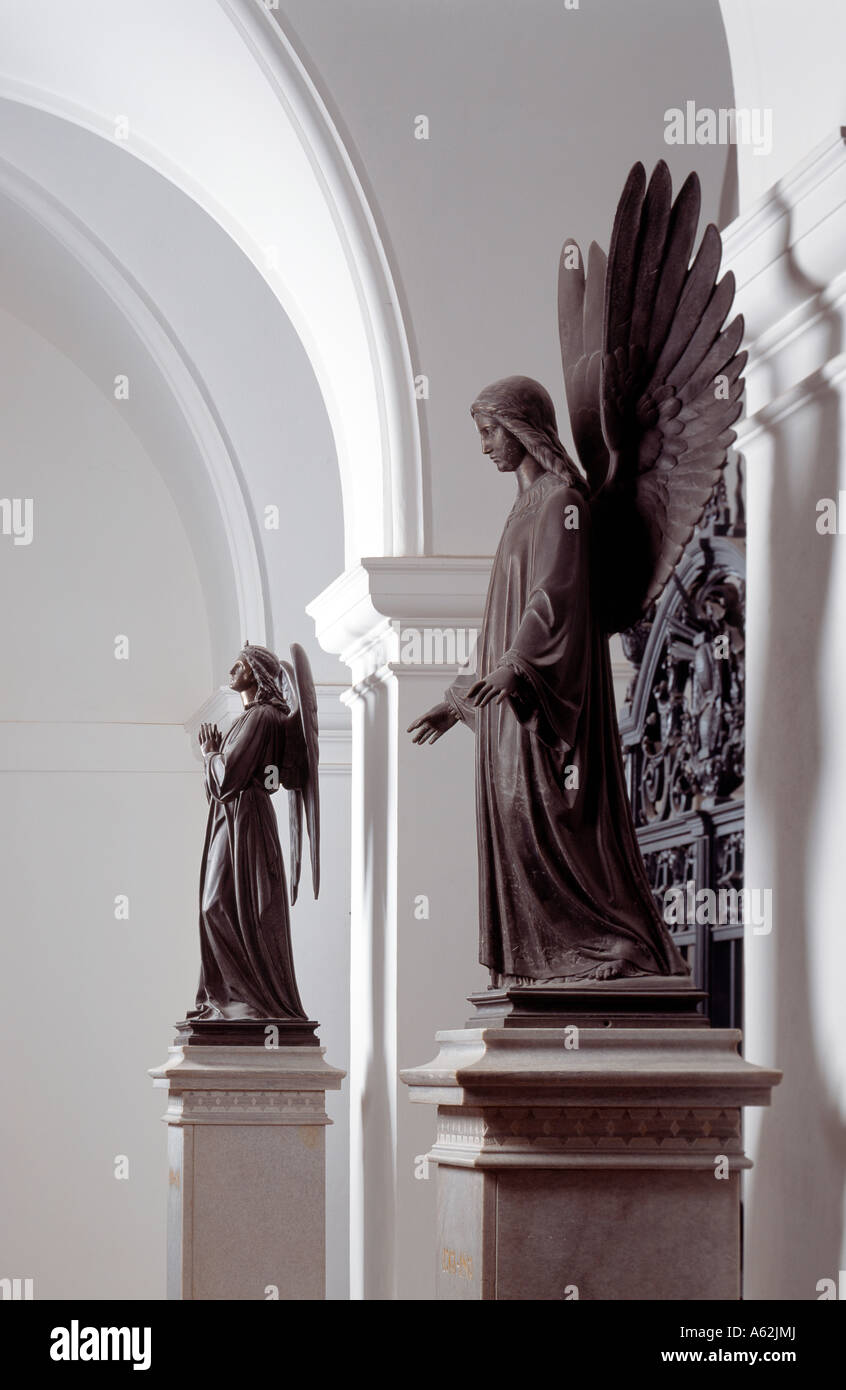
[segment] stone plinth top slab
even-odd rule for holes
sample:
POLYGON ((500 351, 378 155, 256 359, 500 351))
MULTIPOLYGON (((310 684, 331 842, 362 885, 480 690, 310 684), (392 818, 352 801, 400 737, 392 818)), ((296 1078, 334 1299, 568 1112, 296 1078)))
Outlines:
POLYGON ((586 1095, 596 1104, 667 1103, 671 1097, 673 1105, 766 1105, 782 1073, 747 1063, 739 1054, 740 1031, 697 1028, 571 1027, 561 1028, 529 1028, 483 1027, 437 1032, 438 1054, 430 1063, 400 1072, 414 1101, 454 1106, 584 1103, 586 1095))
POLYGON ((261 1046, 186 1046, 169 1047, 170 1057, 162 1066, 149 1070, 155 1085, 169 1088, 171 1094, 188 1091, 218 1090, 223 1091, 324 1091, 339 1089, 346 1073, 325 1062, 325 1047, 297 1046, 269 1048, 261 1046))

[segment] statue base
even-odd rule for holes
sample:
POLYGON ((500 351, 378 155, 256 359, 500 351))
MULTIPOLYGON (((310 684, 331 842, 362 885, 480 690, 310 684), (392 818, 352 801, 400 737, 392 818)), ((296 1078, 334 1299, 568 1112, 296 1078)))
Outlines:
POLYGON ((325 1128, 330 1122, 325 1109, 325 1091, 339 1089, 345 1073, 326 1064, 322 1046, 283 1044, 278 1046, 220 1045, 205 1041, 170 1047, 170 1060, 150 1072, 156 1086, 168 1089, 169 1204, 168 1209, 168 1300, 317 1300, 325 1298, 325 1128))
POLYGON ((681 1025, 671 1017, 678 1002, 649 1021, 608 999, 612 992, 636 1001, 637 988, 616 986, 509 989, 472 997, 477 1009, 506 1012, 498 1023, 438 1033, 439 1055, 430 1063, 400 1073, 414 1101, 437 1105, 437 1137, 427 1159, 437 1164, 436 1297, 445 1300, 736 1300, 740 1298, 740 1177, 750 1164, 742 1148, 742 1106, 767 1104, 781 1074, 749 1064, 738 1055, 739 1031, 709 1029, 702 1015, 688 1015, 681 1025), (550 1025, 536 1026, 545 1012, 550 1025))
POLYGON ((231 1020, 227 1019, 205 1020, 186 1018, 176 1023, 176 1046, 243 1046, 266 1047, 269 1039, 277 1046, 305 1046, 316 1047, 320 1045, 316 1033, 318 1023, 313 1020, 297 1020, 273 1018, 231 1020))
POLYGON ((467 1022, 466 1027, 495 1026, 509 1028, 566 1027, 708 1027, 706 991, 696 990, 685 977, 632 977, 611 982, 591 981, 558 985, 509 986, 472 994, 467 1001, 474 1005, 474 1014, 467 1022))

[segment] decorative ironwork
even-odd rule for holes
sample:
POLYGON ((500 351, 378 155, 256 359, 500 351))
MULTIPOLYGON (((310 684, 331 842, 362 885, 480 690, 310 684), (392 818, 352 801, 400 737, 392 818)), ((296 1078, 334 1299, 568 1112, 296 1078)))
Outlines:
MULTIPOLYGON (((655 897, 663 913, 672 892, 680 903, 694 904, 700 891, 743 887, 743 818, 745 679, 745 520, 742 460, 736 460, 732 501, 725 476, 717 485, 698 529, 659 604, 622 636, 623 650, 635 669, 620 719, 629 790, 640 844, 655 897)), ((741 1026, 742 922, 696 922, 696 913, 687 912, 670 926, 699 986, 710 991, 711 1019, 715 1026, 741 1026)))

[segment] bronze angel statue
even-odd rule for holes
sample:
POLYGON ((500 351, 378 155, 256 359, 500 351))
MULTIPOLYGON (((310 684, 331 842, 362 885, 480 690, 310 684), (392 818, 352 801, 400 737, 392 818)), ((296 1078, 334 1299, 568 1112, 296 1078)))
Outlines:
POLYGON ((673 202, 669 168, 661 161, 648 184, 641 163, 632 168, 617 208, 608 258, 592 243, 586 269, 575 241, 564 242, 559 269, 559 328, 567 403, 582 472, 558 438, 553 400, 539 382, 517 375, 483 389, 470 408, 485 452, 500 471, 516 474, 517 494, 494 559, 477 653, 478 671, 456 679, 439 704, 409 726, 417 743, 434 742, 460 720, 475 731, 481 950, 493 986, 689 974, 652 897, 640 852, 624 779, 608 647, 610 634, 629 628, 661 594, 724 468, 743 389, 742 318, 724 326, 735 296, 733 275, 718 279, 722 239, 710 224, 692 260, 700 206, 700 181, 691 174, 673 202))
POLYGON ((240 693, 244 709, 223 737, 216 725, 202 724, 199 734, 209 810, 200 881, 201 971, 195 1006, 187 1019, 201 1023, 216 1020, 302 1020, 306 1019, 295 979, 285 872, 275 813, 270 798, 280 785, 289 791, 291 902, 296 902, 301 870, 303 810, 309 837, 314 897, 319 893, 319 820, 317 699, 308 658, 300 645, 291 645, 291 663, 283 662, 266 647, 246 644, 230 670, 230 688, 240 693))

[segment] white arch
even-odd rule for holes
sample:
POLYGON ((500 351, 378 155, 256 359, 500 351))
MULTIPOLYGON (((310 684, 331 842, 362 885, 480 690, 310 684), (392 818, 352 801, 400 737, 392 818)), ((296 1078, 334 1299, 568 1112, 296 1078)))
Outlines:
POLYGON ((745 144, 738 147, 739 204, 743 212, 794 169, 813 147, 835 138, 846 119, 842 77, 842 58, 846 34, 846 9, 840 0, 804 0, 799 23, 794 0, 719 0, 730 56, 736 108, 770 112, 772 136, 769 150, 745 144), (813 73, 813 92, 809 91, 808 79, 813 73))
POLYGON ((113 141, 121 115, 128 121, 125 152, 148 163, 194 199, 229 233, 273 289, 303 342, 323 394, 335 438, 343 494, 347 564, 367 555, 423 553, 424 545, 421 450, 408 343, 387 258, 357 176, 320 97, 284 33, 259 0, 179 0, 146 0, 142 8, 125 0, 69 0, 50 9, 51 44, 43 44, 44 13, 13 0, 0 0, 4 31, 0 96, 41 109, 113 141))
MULTIPOLYGON (((255 631, 263 642, 269 626, 265 576, 236 457, 223 424, 200 375, 171 326, 124 267, 86 226, 44 189, 5 161, 0 159, 0 196, 9 200, 48 234, 59 251, 71 257, 87 278, 90 291, 100 290, 109 300, 164 383, 191 442, 193 462, 187 461, 184 485, 202 505, 205 496, 206 515, 222 530, 228 570, 216 583, 210 574, 204 574, 204 589, 217 607, 219 639, 227 646, 241 641, 241 634, 255 631)), ((195 553, 201 568, 209 569, 198 537, 194 535, 195 553)), ((190 516, 190 509, 182 507, 183 520, 190 516)))

